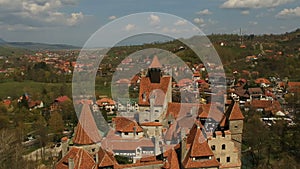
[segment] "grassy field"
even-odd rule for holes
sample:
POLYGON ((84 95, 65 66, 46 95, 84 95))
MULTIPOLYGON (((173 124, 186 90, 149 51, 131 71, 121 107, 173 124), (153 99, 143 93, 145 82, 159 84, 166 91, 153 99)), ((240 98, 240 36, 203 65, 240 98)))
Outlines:
MULTIPOLYGON (((19 97, 20 96, 25 93, 27 93, 31 95, 38 95, 42 94, 44 89, 45 89, 49 92, 53 92, 57 95, 59 95, 59 93, 63 85, 62 83, 45 83, 30 81, 19 82, 13 81, 9 81, 5 82, 0 82, 0 99, 6 98, 9 96, 14 99, 19 97)), ((95 91, 96 95, 105 95, 110 96, 110 88, 109 86, 105 87, 102 86, 104 85, 96 84, 95 91)), ((65 83, 65 92, 71 97, 72 88, 72 84, 71 83, 67 83, 66 85, 65 83)))

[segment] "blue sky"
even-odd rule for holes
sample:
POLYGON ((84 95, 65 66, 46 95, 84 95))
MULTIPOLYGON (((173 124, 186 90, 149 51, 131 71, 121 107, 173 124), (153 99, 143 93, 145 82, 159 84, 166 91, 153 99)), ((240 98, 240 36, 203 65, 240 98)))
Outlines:
MULTIPOLYGON (((241 27, 244 34, 259 34, 282 33, 294 30, 300 27, 300 0, 151 0, 59 0, 0 0, 0 37, 7 41, 26 41, 52 43, 63 43, 76 45, 80 46, 84 44, 93 33, 106 24, 121 17, 131 14, 142 12, 161 12, 171 14, 185 19, 191 22, 200 28, 205 34, 218 33, 238 33, 241 27)), ((127 28, 134 28, 135 25, 128 23, 127 28)), ((160 20, 159 16, 155 15, 152 19, 160 20)), ((123 29, 117 26, 116 31, 123 29)), ((171 30, 170 26, 166 31, 171 30)))

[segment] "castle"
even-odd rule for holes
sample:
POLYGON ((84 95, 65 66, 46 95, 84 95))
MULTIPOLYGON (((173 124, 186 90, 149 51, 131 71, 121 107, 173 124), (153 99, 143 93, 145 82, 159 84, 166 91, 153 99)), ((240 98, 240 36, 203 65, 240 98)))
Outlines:
POLYGON ((224 107, 220 106, 220 103, 186 103, 172 102, 172 80, 171 76, 163 74, 162 70, 162 66, 155 55, 149 67, 147 74, 141 77, 140 81, 139 96, 138 100, 139 110, 132 113, 127 113, 126 116, 118 116, 112 119, 112 127, 105 133, 103 129, 100 129, 95 120, 95 112, 91 112, 91 106, 83 102, 82 111, 80 115, 73 139, 62 138, 62 158, 57 163, 55 169, 67 169, 132 168, 160 168, 171 169, 182 168, 186 169, 191 168, 214 168, 241 169, 241 148, 243 128, 243 116, 238 103, 232 100, 225 99, 224 107), (125 156, 132 160, 132 164, 121 164, 117 161, 116 156, 125 156), (70 141, 74 143, 70 146, 70 141))

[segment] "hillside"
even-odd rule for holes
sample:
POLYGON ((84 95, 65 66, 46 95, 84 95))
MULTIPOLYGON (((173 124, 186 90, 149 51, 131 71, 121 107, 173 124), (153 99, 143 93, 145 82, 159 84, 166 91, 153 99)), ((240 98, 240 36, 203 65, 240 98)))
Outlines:
POLYGON ((54 50, 71 49, 79 49, 81 48, 76 46, 64 44, 51 44, 43 43, 25 42, 8 42, 2 39, 0 39, 0 47, 20 48, 31 50, 54 50))

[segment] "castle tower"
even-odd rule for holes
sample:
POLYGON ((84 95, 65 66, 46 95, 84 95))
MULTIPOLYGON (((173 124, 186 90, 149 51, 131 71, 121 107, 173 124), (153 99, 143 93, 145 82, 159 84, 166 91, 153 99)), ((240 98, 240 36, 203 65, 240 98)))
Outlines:
POLYGON ((232 136, 232 140, 233 140, 236 147, 238 148, 239 152, 239 157, 241 157, 241 149, 242 139, 243 127, 243 123, 244 117, 240 109, 239 104, 238 102, 234 102, 229 116, 229 129, 230 131, 232 136))
POLYGON ((148 72, 148 76, 150 79, 151 83, 160 83, 161 74, 161 70, 162 66, 159 61, 157 57, 158 56, 154 56, 153 60, 149 67, 148 72))

